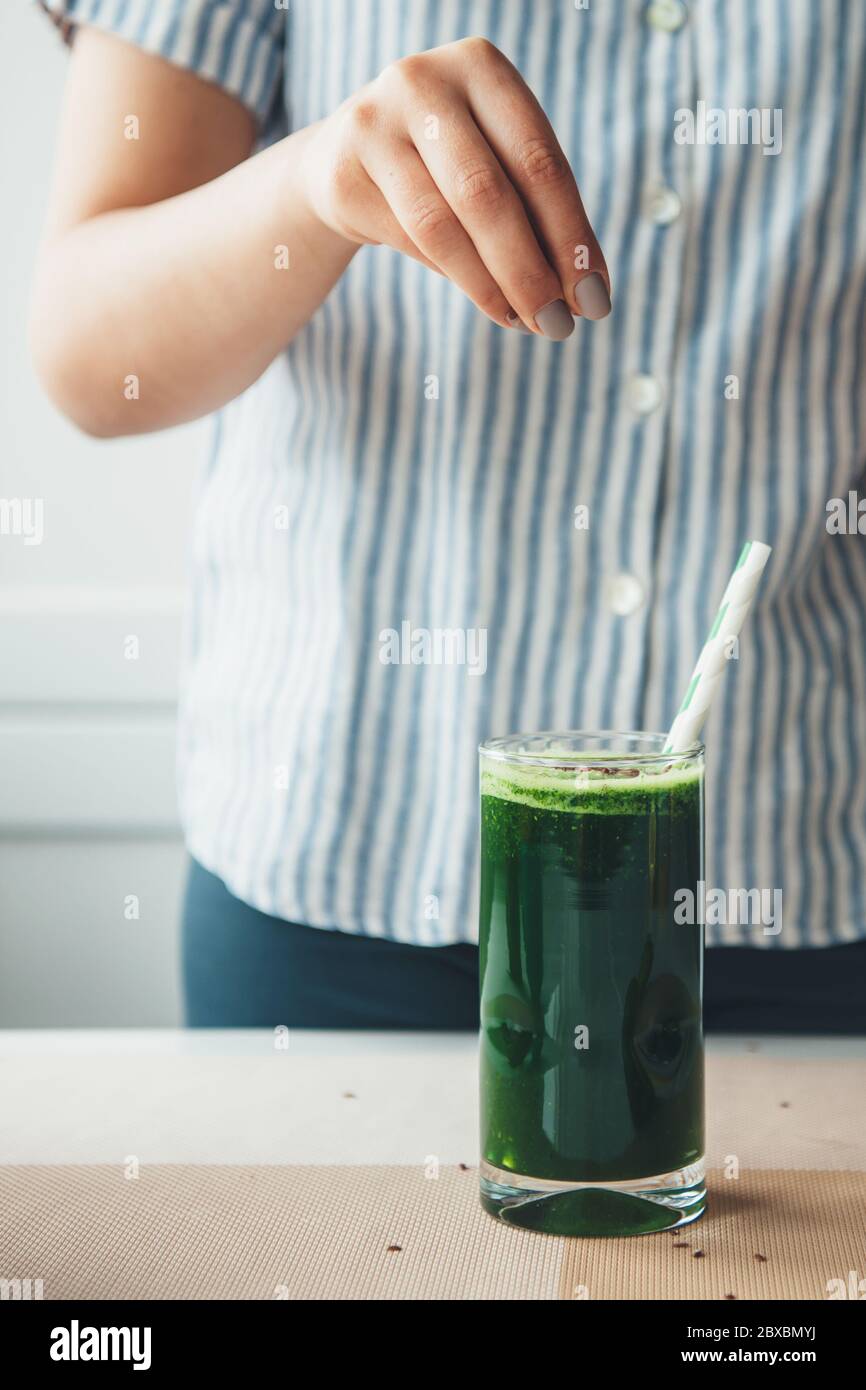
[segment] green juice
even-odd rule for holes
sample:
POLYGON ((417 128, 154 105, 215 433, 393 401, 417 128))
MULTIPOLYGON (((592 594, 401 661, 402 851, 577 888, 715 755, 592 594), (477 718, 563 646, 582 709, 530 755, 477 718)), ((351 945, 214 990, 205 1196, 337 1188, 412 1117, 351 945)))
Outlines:
POLYGON ((637 751, 618 759, 590 747, 582 764, 538 766, 482 755, 480 964, 481 970, 481 1110, 482 1200, 487 1209, 509 1221, 561 1233, 624 1233, 663 1228, 692 1219, 703 1210, 703 1047, 701 1019, 703 928, 675 922, 676 892, 696 889, 703 876, 703 757, 671 765, 653 752, 648 762, 637 751))

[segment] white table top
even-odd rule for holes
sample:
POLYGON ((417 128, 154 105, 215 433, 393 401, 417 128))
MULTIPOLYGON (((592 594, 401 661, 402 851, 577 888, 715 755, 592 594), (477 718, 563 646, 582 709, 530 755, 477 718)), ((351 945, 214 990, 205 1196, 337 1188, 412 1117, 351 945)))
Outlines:
MULTIPOLYGON (((122 1163, 130 1155, 149 1163, 258 1163, 423 1164, 431 1154, 446 1164, 477 1162, 477 1037, 473 1034, 380 1033, 291 1030, 286 1048, 277 1047, 274 1033, 266 1030, 77 1030, 49 1031, 0 1030, 0 1163, 122 1163)), ((866 1038, 713 1037, 707 1042, 709 1056, 759 1054, 796 1064, 801 1060, 866 1058, 866 1038)))

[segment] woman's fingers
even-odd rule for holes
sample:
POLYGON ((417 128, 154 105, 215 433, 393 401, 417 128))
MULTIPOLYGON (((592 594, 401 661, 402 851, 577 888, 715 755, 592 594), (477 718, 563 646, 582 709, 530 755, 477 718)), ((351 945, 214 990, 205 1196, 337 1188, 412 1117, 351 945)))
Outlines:
POLYGON ((483 263, 506 299, 526 325, 549 338, 564 339, 574 331, 573 315, 563 299, 560 280, 539 243, 516 188, 464 104, 456 101, 445 119, 438 141, 418 140, 418 132, 410 126, 420 154, 441 194, 470 239, 483 263))
POLYGON ((563 299, 560 280, 539 243, 517 190, 468 109, 466 94, 451 78, 456 52, 467 46, 462 43, 399 62, 378 79, 385 109, 394 113, 395 124, 403 126, 457 224, 462 227, 505 300, 527 326, 553 339, 568 338, 574 328, 572 313, 563 299))
POLYGON ((481 45, 469 69, 474 80, 466 84, 465 99, 481 132, 522 199, 572 311, 592 320, 610 313, 609 278, 602 252, 583 206, 577 183, 567 158, 544 111, 516 68, 495 47, 481 45))
POLYGON ((562 340, 574 331, 574 315, 602 318, 610 309, 608 273, 569 164, 542 109, 512 64, 487 41, 470 39, 397 61, 320 125, 306 164, 305 186, 312 207, 326 225, 353 240, 384 242, 449 276, 492 321, 562 340))
POLYGON ((378 140, 364 152, 364 168, 382 194, 403 233, 429 262, 433 263, 475 303, 478 308, 501 326, 513 326, 508 319, 511 307, 497 281, 486 267, 466 229, 433 180, 417 150, 409 140, 378 140))
POLYGON ((358 157, 353 155, 342 159, 337 169, 328 182, 328 194, 326 214, 330 225, 341 235, 359 244, 387 245, 436 271, 440 268, 427 258, 402 227, 383 194, 358 157))

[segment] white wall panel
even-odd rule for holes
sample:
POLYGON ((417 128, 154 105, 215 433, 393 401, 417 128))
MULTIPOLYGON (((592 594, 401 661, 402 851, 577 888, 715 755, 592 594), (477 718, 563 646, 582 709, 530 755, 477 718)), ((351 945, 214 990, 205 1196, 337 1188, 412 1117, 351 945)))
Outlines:
POLYGON ((0 228, 0 499, 39 499, 44 521, 40 544, 26 544, 22 534, 0 533, 0 1026, 153 1025, 179 1023, 178 906, 184 863, 175 803, 174 720, 192 480, 205 430, 198 424, 140 439, 95 441, 80 434, 51 407, 34 376, 26 347, 27 301, 47 197, 67 59, 54 31, 35 5, 2 3, 0 9, 0 154, 7 197, 0 228), (140 897, 141 918, 125 920, 122 903, 129 893, 140 897), (129 636, 138 638, 138 657, 128 660, 129 636))

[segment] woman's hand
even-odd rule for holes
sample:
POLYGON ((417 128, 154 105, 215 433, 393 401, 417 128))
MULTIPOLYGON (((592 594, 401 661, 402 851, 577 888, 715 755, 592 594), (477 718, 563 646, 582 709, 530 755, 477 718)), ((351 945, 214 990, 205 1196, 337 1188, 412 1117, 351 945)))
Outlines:
POLYGON ((397 61, 311 131, 304 152, 302 180, 313 211, 324 224, 354 244, 386 244, 445 274, 488 316, 503 327, 522 327, 558 341, 571 335, 575 315, 598 320, 610 311, 609 277, 602 253, 584 210, 574 175, 544 112, 514 66, 488 40, 470 38, 397 61))
POLYGON ((49 221, 35 280, 31 311, 31 340, 36 367, 53 401, 83 429, 103 437, 164 428, 209 413, 247 388, 314 314, 363 243, 386 243, 450 277, 494 322, 559 339, 571 335, 575 314, 598 319, 610 311, 608 274, 566 159, 542 110, 514 67, 490 43, 473 38, 397 62, 332 115, 249 157, 254 140, 253 120, 240 103, 210 82, 85 24, 78 29, 71 57, 49 221), (131 144, 117 136, 132 109, 147 137, 131 144), (290 273, 274 251, 290 248, 290 273), (133 396, 124 387, 131 376, 139 387, 133 396))

